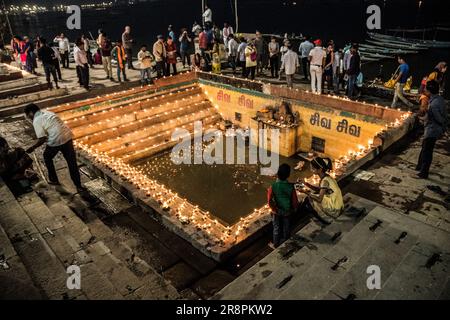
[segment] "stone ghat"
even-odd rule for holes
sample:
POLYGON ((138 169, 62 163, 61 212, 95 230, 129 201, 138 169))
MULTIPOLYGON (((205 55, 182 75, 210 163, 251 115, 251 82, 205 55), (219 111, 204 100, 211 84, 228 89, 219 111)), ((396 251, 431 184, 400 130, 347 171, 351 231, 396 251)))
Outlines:
POLYGON ((195 247, 207 255, 217 260, 221 260, 236 249, 236 245, 248 239, 269 222, 267 213, 264 208, 249 214, 246 218, 232 226, 225 226, 212 216, 156 181, 149 179, 131 164, 135 161, 143 159, 172 147, 176 142, 170 140, 173 129, 181 127, 193 133, 195 121, 201 121, 204 127, 216 127, 221 116, 196 82, 192 82, 194 73, 173 77, 163 78, 154 85, 124 91, 78 102, 61 105, 50 109, 55 112, 72 128, 75 138, 75 143, 81 156, 88 165, 102 172, 102 176, 112 183, 119 185, 123 193, 130 195, 134 202, 138 203, 169 229, 186 239, 195 247))
POLYGON ((23 78, 23 74, 21 70, 19 69, 3 63, 1 63, 0 66, 0 83, 3 82, 20 79, 23 78))
POLYGON ((129 162, 150 156, 173 145, 170 139, 172 131, 176 128, 181 127, 192 131, 194 121, 201 121, 204 126, 208 127, 213 126, 220 120, 220 116, 195 83, 161 91, 157 91, 153 86, 139 90, 131 90, 125 94, 116 95, 105 101, 97 98, 92 101, 87 101, 84 106, 77 102, 71 109, 67 106, 52 108, 72 129, 77 143, 82 143, 90 148, 95 152, 103 153, 115 158, 119 158, 129 162))
MULTIPOLYGON (((61 105, 50 109, 60 115, 73 130, 75 137, 75 143, 83 159, 89 167, 96 171, 110 183, 116 186, 133 201, 141 206, 163 225, 188 241, 206 255, 218 261, 222 261, 251 241, 270 223, 270 214, 266 206, 254 210, 233 225, 228 226, 221 223, 216 218, 158 182, 149 178, 134 165, 136 161, 144 159, 172 147, 176 142, 171 140, 171 134, 175 128, 182 127, 193 133, 193 122, 201 120, 204 127, 216 127, 222 118, 221 108, 200 85, 198 79, 206 75, 202 73, 190 72, 177 76, 164 78, 156 81, 154 85, 136 88, 72 103, 61 105)), ((384 111, 380 116, 386 124, 386 131, 390 134, 370 143, 370 148, 353 153, 340 163, 344 172, 337 172, 336 177, 345 176, 357 169, 363 163, 375 157, 387 145, 401 137, 408 130, 409 116, 394 110, 390 112, 378 107, 359 103, 358 107, 365 109, 357 114, 369 114, 371 109, 384 111), (394 132, 388 128, 388 121, 395 117, 394 132)), ((295 90, 271 93, 273 97, 283 99, 289 94, 293 95, 287 99, 299 99, 295 90)), ((317 98, 322 106, 324 102, 322 97, 302 92, 303 99, 312 104, 317 98)), ((250 86, 254 84, 264 90, 264 85, 251 81, 235 79, 238 88, 246 88, 245 83, 250 86)), ((340 110, 348 111, 347 101, 330 98, 342 104, 340 110)), ((218 80, 228 81, 230 77, 215 76, 218 80)), ((267 94, 257 90, 259 94, 267 94)))

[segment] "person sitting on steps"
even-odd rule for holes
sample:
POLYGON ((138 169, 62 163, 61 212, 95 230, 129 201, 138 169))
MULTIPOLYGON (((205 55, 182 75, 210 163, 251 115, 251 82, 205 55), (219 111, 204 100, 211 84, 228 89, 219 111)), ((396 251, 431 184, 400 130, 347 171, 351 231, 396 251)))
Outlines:
POLYGON ((326 225, 331 223, 325 216, 330 217, 334 219, 340 216, 344 207, 342 193, 335 179, 328 174, 332 169, 332 160, 329 158, 315 157, 311 162, 311 171, 320 177, 319 187, 306 183, 305 184, 309 189, 311 191, 304 191, 307 195, 307 196, 300 206, 299 211, 303 213, 305 212, 311 214, 315 217, 322 223, 326 225))

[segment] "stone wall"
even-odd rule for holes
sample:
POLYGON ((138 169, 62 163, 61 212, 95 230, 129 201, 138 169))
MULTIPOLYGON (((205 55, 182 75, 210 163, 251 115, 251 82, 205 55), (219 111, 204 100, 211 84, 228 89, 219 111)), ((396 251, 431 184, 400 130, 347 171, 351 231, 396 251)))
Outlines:
POLYGON ((344 98, 336 97, 329 95, 318 95, 306 91, 279 86, 275 86, 268 84, 264 84, 263 92, 269 95, 299 100, 316 105, 321 105, 340 110, 376 118, 389 123, 401 118, 401 116, 404 112, 398 110, 367 103, 349 100, 344 98))
MULTIPOLYGON (((222 117, 242 127, 256 127, 252 118, 256 116, 256 112, 267 106, 279 105, 284 100, 290 102, 293 110, 300 113, 300 125, 297 131, 297 140, 296 150, 284 154, 280 151, 282 155, 289 156, 299 151, 307 152, 311 149, 312 139, 316 137, 325 140, 325 154, 333 158, 337 158, 351 151, 358 151, 358 145, 366 147, 371 140, 385 127, 386 122, 376 117, 342 110, 342 108, 333 108, 319 104, 314 104, 313 96, 306 102, 291 98, 284 98, 274 94, 270 95, 224 84, 218 84, 200 78, 200 83, 206 95, 218 109, 222 117)), ((384 117, 391 117, 394 113, 386 113, 384 117)), ((338 101, 332 98, 335 105, 338 101)))

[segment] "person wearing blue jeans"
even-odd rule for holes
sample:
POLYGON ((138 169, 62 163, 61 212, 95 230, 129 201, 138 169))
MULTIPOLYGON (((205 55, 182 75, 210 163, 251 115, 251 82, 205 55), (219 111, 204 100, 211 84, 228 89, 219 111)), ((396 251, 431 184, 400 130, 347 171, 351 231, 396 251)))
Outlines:
POLYGON ((154 60, 153 56, 151 54, 147 49, 147 45, 142 45, 137 57, 139 62, 141 81, 141 85, 149 84, 152 80, 151 76, 152 70, 152 64, 154 60))
POLYGON ((403 89, 409 77, 409 67, 405 60, 403 56, 399 55, 398 58, 398 63, 400 64, 399 68, 399 72, 395 80, 395 88, 394 97, 391 106, 393 108, 395 108, 399 99, 406 105, 411 108, 414 105, 406 99, 404 95, 403 89))
POLYGON ((435 80, 431 80, 426 83, 426 85, 424 93, 429 97, 429 105, 428 109, 423 117, 425 130, 421 150, 416 168, 417 173, 412 175, 413 178, 422 179, 428 179, 429 171, 432 161, 434 148, 437 140, 442 137, 446 130, 448 123, 447 107, 444 98, 439 95, 439 84, 435 80))
POLYGON ((124 81, 128 81, 127 77, 126 76, 125 68, 121 68, 119 65, 117 68, 117 74, 118 82, 119 82, 123 81, 121 79, 121 74, 122 72, 123 76, 124 81))
POLYGON ((357 75, 348 75, 347 86, 348 84, 348 97, 351 98, 354 96, 354 91, 356 83, 357 75))
POLYGON ((348 81, 347 86, 348 86, 347 94, 350 99, 354 98, 354 94, 356 82, 356 80, 360 72, 360 58, 357 45, 353 45, 351 49, 350 48, 351 56, 349 66, 348 71, 347 69, 348 81))
POLYGON ((271 209, 273 228, 273 247, 277 247, 289 238, 290 234, 290 220, 291 214, 295 212, 298 206, 298 201, 296 191, 293 184, 287 181, 289 177, 291 168, 288 164, 281 164, 277 173, 277 179, 268 190, 267 199, 268 197, 268 204, 271 209))

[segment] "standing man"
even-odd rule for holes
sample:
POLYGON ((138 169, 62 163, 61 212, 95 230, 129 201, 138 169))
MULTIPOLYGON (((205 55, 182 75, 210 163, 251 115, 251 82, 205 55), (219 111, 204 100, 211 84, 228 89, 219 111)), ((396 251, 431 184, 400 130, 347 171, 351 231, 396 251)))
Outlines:
POLYGON ((127 55, 121 40, 118 40, 115 47, 112 49, 111 54, 117 62, 117 74, 119 84, 121 81, 121 73, 123 76, 123 80, 125 81, 129 81, 126 76, 125 65, 129 58, 131 59, 132 58, 127 56, 127 55))
POLYGON ((69 55, 70 45, 69 41, 67 37, 65 37, 64 33, 59 34, 61 35, 55 37, 53 41, 58 43, 58 45, 61 57, 63 68, 69 68, 69 55))
POLYGON ((245 38, 241 36, 240 40, 240 44, 239 44, 237 52, 239 60, 239 63, 242 68, 242 77, 245 78, 247 74, 246 67, 246 60, 245 51, 247 46, 247 42, 245 38))
POLYGON ((132 50, 133 40, 131 36, 131 27, 126 25, 125 30, 122 35, 122 43, 126 53, 127 57, 130 57, 127 62, 128 66, 128 69, 134 69, 131 58, 132 56, 132 50))
MULTIPOLYGON (((60 66, 61 58, 59 50, 55 47, 51 47, 51 48, 53 51, 55 56, 54 63, 56 71, 58 78, 59 81, 62 81, 62 77, 61 70, 60 66)), ((42 41, 39 42, 42 44, 42 41)))
POLYGON ((76 73, 79 75, 80 85, 84 87, 87 90, 89 90, 89 68, 87 56, 86 52, 84 49, 84 42, 80 39, 78 39, 76 44, 77 46, 77 50, 74 50, 74 57, 78 72, 76 73))
POLYGON ((77 164, 76 155, 73 144, 73 135, 69 127, 57 115, 52 112, 39 110, 41 109, 35 104, 30 104, 26 106, 24 111, 27 118, 32 121, 36 136, 38 140, 30 147, 25 152, 30 153, 40 146, 46 143, 46 147, 43 155, 45 164, 48 171, 48 183, 52 185, 60 185, 53 161, 58 152, 62 153, 67 163, 71 179, 76 187, 78 192, 82 192, 86 189, 82 186, 77 164))
POLYGON ((182 62, 184 68, 186 67, 186 63, 190 68, 191 63, 189 57, 190 45, 191 47, 192 40, 189 36, 188 32, 186 28, 181 29, 181 35, 179 39, 180 45, 180 54, 182 62))
POLYGON ((175 37, 175 32, 173 31, 173 27, 174 26, 170 25, 168 27, 168 36, 172 38, 173 40, 174 42, 176 38, 175 37))
POLYGON ((144 45, 142 45, 137 57, 139 62, 140 67, 141 81, 141 86, 147 85, 151 83, 152 81, 151 75, 152 67, 153 60, 154 60, 152 55, 148 50, 147 52, 147 47, 144 43, 144 45))
POLYGON ((314 41, 315 47, 310 51, 309 56, 310 65, 311 83, 311 89, 313 93, 322 94, 322 80, 323 68, 326 56, 326 54, 322 47, 322 43, 320 39, 314 41))
POLYGON ((355 91, 356 81, 361 69, 360 68, 360 57, 358 52, 358 48, 356 45, 352 45, 351 50, 350 49, 351 55, 348 69, 347 71, 348 81, 347 96, 351 99, 355 96, 354 91, 355 91))
POLYGON ((166 51, 164 42, 164 38, 161 34, 157 36, 157 41, 154 43, 153 48, 153 55, 155 59, 156 65, 157 76, 158 78, 162 77, 165 72, 165 67, 166 51))
POLYGON ((427 179, 432 161, 434 147, 436 142, 446 131, 448 118, 447 117, 447 112, 446 103, 443 97, 439 95, 439 84, 434 80, 432 80, 427 82, 424 92, 427 97, 429 97, 429 107, 424 117, 425 125, 424 137, 422 143, 422 147, 416 168, 419 173, 413 175, 414 178, 421 179, 427 179))
POLYGON ((102 64, 106 74, 106 79, 110 79, 111 81, 115 80, 113 78, 112 69, 111 56, 112 46, 111 42, 109 38, 105 32, 102 32, 100 47, 102 59, 102 64))
POLYGON ((211 26, 212 24, 212 10, 207 6, 209 5, 205 5, 205 9, 202 15, 204 23, 204 26, 208 26, 207 25, 211 26))
POLYGON ((261 33, 258 31, 256 31, 256 38, 254 41, 257 52, 257 75, 260 76, 263 70, 265 64, 266 58, 266 53, 267 45, 266 45, 261 33))
POLYGON ((239 45, 235 39, 234 34, 230 34, 228 38, 228 48, 227 46, 228 54, 228 60, 230 65, 233 70, 233 74, 235 74, 236 68, 236 64, 238 52, 238 49, 239 45))
POLYGON ((391 106, 393 108, 395 108, 398 100, 399 99, 405 104, 412 109, 413 105, 413 104, 407 100, 404 96, 404 94, 403 89, 409 77, 409 66, 405 61, 404 56, 400 55, 398 57, 398 63, 400 64, 399 69, 399 73, 395 80, 395 91, 393 100, 391 106))
POLYGON ((279 59, 280 49, 279 44, 274 36, 272 36, 270 41, 268 45, 269 56, 269 60, 271 73, 271 77, 274 78, 278 78, 278 73, 279 59))
POLYGON ((333 86, 334 94, 339 94, 340 76, 341 78, 342 51, 341 49, 334 51, 334 57, 332 66, 333 76, 333 86))
POLYGON ((225 21, 224 26, 224 27, 222 31, 223 41, 224 44, 226 49, 228 49, 228 45, 229 37, 231 34, 234 34, 233 28, 227 23, 225 21))
POLYGON ((195 21, 194 21, 192 29, 192 33, 196 36, 198 36, 202 30, 202 27, 195 21))
POLYGON ((90 49, 90 45, 88 37, 83 34, 81 38, 84 44, 84 49, 86 53, 88 61, 88 63, 91 68, 93 68, 94 63, 92 55, 90 49))
POLYGON ((52 48, 49 47, 46 42, 46 39, 41 39, 41 48, 38 49, 38 57, 42 62, 48 86, 49 91, 53 88, 50 78, 51 74, 55 83, 56 88, 59 89, 56 69, 55 64, 55 58, 56 60, 55 54, 52 48))
POLYGON ((293 79, 299 65, 299 61, 297 53, 293 51, 290 44, 288 46, 288 50, 284 55, 282 61, 281 70, 284 70, 286 75, 286 80, 288 88, 293 88, 293 79))
POLYGON ((309 80, 308 74, 309 74, 310 65, 309 60, 309 55, 310 51, 314 48, 314 45, 309 41, 309 37, 305 35, 304 41, 300 44, 299 48, 299 52, 301 56, 303 75, 303 79, 305 80, 309 80))

